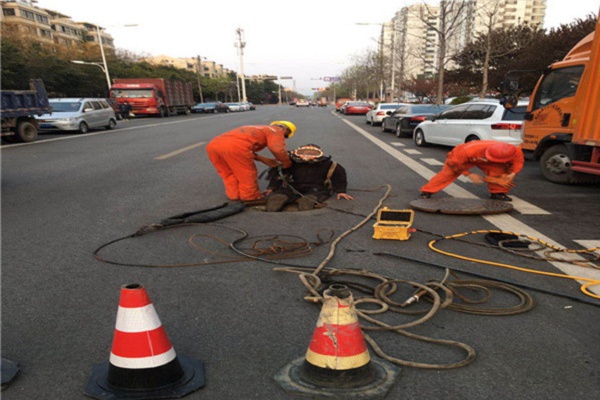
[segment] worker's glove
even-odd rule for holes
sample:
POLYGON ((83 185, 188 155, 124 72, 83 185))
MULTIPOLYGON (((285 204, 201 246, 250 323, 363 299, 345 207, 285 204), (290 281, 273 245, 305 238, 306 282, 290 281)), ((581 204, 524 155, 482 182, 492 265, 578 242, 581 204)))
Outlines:
POLYGON ((476 184, 480 184, 484 182, 485 181, 484 177, 480 175, 475 173, 472 173, 468 175, 468 176, 471 181, 476 184))
POLYGON ((485 176, 484 181, 488 183, 492 183, 500 186, 504 188, 511 189, 516 186, 515 185, 515 184, 510 177, 506 175, 501 175, 503 176, 497 177, 485 176))
POLYGON ((268 158, 257 154, 254 154, 254 159, 261 162, 270 167, 277 167, 281 164, 275 159, 268 158))

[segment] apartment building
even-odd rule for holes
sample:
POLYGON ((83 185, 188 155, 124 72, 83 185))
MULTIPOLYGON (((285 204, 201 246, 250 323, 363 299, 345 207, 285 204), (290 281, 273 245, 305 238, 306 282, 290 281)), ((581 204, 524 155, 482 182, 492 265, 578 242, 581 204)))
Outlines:
POLYGON ((56 45, 68 47, 77 47, 83 43, 98 42, 98 33, 101 38, 104 47, 114 49, 113 37, 102 28, 90 23, 73 21, 69 16, 60 12, 39 7, 36 0, 0 0, 2 11, 0 18, 2 24, 3 34, 18 35, 28 40, 36 41, 49 46, 56 45))
POLYGON ((197 57, 189 58, 180 58, 163 55, 156 56, 148 57, 143 60, 153 65, 165 65, 180 69, 184 69, 196 73, 200 71, 202 77, 207 78, 214 78, 227 77, 232 71, 223 67, 223 65, 197 57))
MULTIPOLYGON (((466 0, 457 2, 446 0, 441 0, 438 6, 421 3, 404 7, 396 13, 389 24, 384 24, 383 28, 390 30, 384 37, 391 37, 388 45, 382 48, 385 57, 394 61, 390 67, 389 75, 395 74, 395 83, 418 76, 432 76, 439 70, 439 31, 447 31, 447 58, 459 52, 480 33, 485 33, 491 28, 507 28, 523 24, 543 27, 546 5, 546 0, 466 0), (440 20, 445 15, 445 21, 440 20)), ((452 64, 447 61, 445 68, 452 68, 452 64)))

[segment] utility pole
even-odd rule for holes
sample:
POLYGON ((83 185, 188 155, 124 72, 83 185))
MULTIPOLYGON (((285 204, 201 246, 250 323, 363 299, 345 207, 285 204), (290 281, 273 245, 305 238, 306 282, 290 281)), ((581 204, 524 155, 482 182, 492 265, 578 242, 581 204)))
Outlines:
POLYGON ((197 77, 198 85, 200 100, 201 103, 204 103, 203 96, 203 94, 201 84, 201 72, 202 66, 201 62, 201 58, 198 54, 197 59, 197 77))
POLYGON ((240 69, 240 73, 239 73, 241 81, 242 91, 242 96, 240 101, 244 102, 247 101, 245 83, 244 71, 243 66, 243 50, 246 44, 243 37, 243 29, 239 28, 236 31, 238 38, 238 40, 235 45, 238 49, 239 55, 240 69))

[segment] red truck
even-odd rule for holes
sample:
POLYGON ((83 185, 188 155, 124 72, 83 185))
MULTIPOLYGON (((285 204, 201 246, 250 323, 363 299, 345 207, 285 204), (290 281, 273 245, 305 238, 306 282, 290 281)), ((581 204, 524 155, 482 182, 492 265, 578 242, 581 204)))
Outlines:
POLYGON ((110 91, 110 97, 117 101, 118 105, 128 101, 132 107, 133 115, 146 115, 164 117, 180 114, 190 114, 190 109, 195 103, 193 99, 192 88, 192 83, 160 78, 119 78, 114 79, 110 91))

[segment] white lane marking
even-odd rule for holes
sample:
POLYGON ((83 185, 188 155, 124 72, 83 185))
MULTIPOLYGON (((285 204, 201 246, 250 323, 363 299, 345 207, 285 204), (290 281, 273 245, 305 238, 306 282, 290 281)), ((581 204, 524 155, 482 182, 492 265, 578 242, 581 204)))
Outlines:
POLYGON ((431 158, 422 158, 421 160, 429 165, 434 166, 441 166, 445 163, 439 161, 439 160, 431 158))
POLYGON ((527 215, 550 215, 551 213, 536 206, 519 198, 512 195, 510 196, 513 200, 512 205, 519 213, 527 215))
POLYGON ((419 150, 413 149, 406 149, 405 152, 412 155, 417 155, 422 154, 419 150))
MULTIPOLYGON (((68 136, 44 140, 39 140, 34 142, 9 144, 9 146, 1 146, 0 150, 31 145, 35 145, 64 140, 68 140, 81 139, 93 136, 141 129, 165 125, 169 125, 195 121, 199 119, 206 119, 208 118, 223 117, 218 115, 209 116, 194 118, 188 118, 176 121, 163 122, 150 124, 146 125, 109 130, 107 129, 84 134, 80 134, 73 132, 73 136, 68 136)), ((70 131, 63 131, 63 132, 68 134, 70 131)), ((60 131, 54 131, 57 132, 62 132, 60 131)))
MULTIPOLYGON (((345 119, 342 120, 369 140, 396 159, 404 164, 419 175, 428 180, 435 175, 435 173, 416 161, 390 146, 386 143, 374 137, 366 131, 345 119)), ((496 214, 498 215, 484 216, 482 217, 499 229, 533 237, 562 248, 564 247, 541 233, 515 219, 515 218, 507 214, 496 214)), ((550 263, 563 272, 569 275, 597 280, 600 280, 600 270, 580 267, 568 263, 552 262, 550 263)), ((462 198, 477 198, 479 197, 468 191, 453 184, 443 190, 453 197, 462 198)), ((600 295, 600 287, 596 286, 591 286, 588 290, 600 295)), ((583 258, 573 254, 574 257, 583 258)), ((582 284, 587 282, 579 281, 582 284)))
POLYGON ((200 142, 193 145, 188 146, 174 151, 154 158, 156 160, 164 160, 177 155, 201 146, 205 144, 207 142, 200 142))
POLYGON ((406 145, 400 142, 391 142, 392 145, 398 147, 403 147, 406 145))
POLYGON ((600 240, 574 240, 575 242, 579 244, 583 247, 587 249, 599 248, 593 252, 600 254, 600 244, 600 240))

